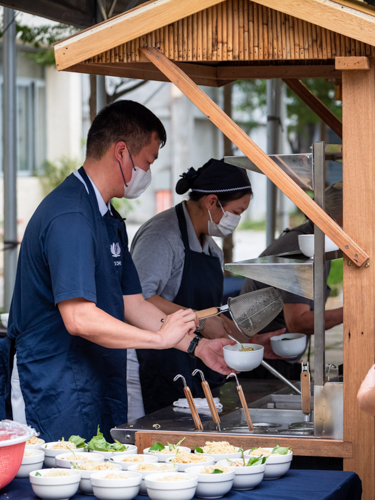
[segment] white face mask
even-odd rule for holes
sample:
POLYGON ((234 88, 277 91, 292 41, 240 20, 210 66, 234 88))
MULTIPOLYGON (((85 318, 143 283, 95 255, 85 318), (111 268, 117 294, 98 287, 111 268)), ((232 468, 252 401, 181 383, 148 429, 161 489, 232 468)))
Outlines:
POLYGON ((124 190, 124 198, 131 199, 137 198, 147 189, 151 182, 151 169, 144 171, 138 167, 134 166, 132 171, 132 175, 131 180, 127 183, 125 183, 124 190))
POLYGON ((208 210, 210 218, 210 221, 208 221, 208 234, 211 236, 225 237, 234 232, 240 221, 241 216, 233 214, 229 212, 224 210, 220 202, 219 203, 221 208, 223 212, 223 215, 218 224, 213 221, 211 215, 210 210, 208 210))

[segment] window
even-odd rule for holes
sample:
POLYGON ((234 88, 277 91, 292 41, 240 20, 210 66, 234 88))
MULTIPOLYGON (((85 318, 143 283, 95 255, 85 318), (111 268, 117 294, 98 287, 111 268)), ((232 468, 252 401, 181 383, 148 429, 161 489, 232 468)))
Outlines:
MULTIPOLYGON (((31 175, 37 172, 41 169, 46 158, 46 121, 45 98, 45 86, 44 81, 22 78, 17 78, 16 104, 17 116, 16 122, 17 146, 17 169, 18 175, 31 175)), ((1 161, 3 156, 3 144, 0 140, 0 147, 1 161)), ((1 82, 1 95, 3 91, 3 86, 1 82)), ((0 120, 2 121, 2 103, 0 120)))

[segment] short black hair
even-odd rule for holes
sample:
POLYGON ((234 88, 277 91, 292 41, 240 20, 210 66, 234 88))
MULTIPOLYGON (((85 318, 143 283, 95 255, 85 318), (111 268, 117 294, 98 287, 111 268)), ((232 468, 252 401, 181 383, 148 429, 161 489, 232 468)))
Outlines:
POLYGON ((130 100, 119 100, 103 108, 95 118, 89 130, 87 140, 86 157, 98 160, 104 155, 112 144, 123 140, 129 148, 132 154, 137 155, 144 147, 150 143, 152 134, 155 132, 158 136, 160 143, 160 147, 164 146, 167 140, 165 128, 159 118, 147 108, 141 104, 130 100))

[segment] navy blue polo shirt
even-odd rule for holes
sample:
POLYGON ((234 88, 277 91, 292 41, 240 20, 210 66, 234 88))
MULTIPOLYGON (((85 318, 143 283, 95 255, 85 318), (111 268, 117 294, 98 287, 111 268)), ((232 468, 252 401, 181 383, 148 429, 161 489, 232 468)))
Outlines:
MULTIPOLYGON (((57 188, 43 200, 29 222, 21 245, 15 289, 12 304, 10 321, 13 325, 13 335, 49 320, 58 313, 56 306, 59 302, 80 297, 97 304, 98 293, 95 272, 101 261, 103 248, 98 249, 95 226, 88 194, 84 184, 72 174, 57 188)), ((142 293, 139 278, 127 246, 122 251, 122 265, 121 288, 123 295, 128 295, 142 293)), ((105 251, 114 252, 109 246, 105 251)))

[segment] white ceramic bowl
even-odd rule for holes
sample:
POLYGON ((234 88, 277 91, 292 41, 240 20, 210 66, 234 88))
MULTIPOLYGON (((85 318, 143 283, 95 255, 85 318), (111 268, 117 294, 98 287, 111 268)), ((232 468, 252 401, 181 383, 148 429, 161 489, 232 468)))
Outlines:
MULTIPOLYGON (((224 460, 217 463, 216 465, 220 466, 224 466, 234 470, 235 474, 232 490, 250 490, 258 486, 263 479, 265 471, 266 464, 257 465, 253 466, 245 466, 235 467, 231 464, 232 462, 224 460)), ((249 462, 248 461, 249 457, 245 457, 245 463, 249 462)), ((239 459, 239 463, 243 463, 242 459, 239 459)))
MULTIPOLYGON (((167 471, 163 470, 159 472, 157 470, 147 471, 137 471, 137 467, 141 464, 133 464, 129 466, 128 470, 131 471, 136 471, 141 473, 142 475, 142 480, 139 493, 141 495, 147 495, 147 490, 145 481, 145 477, 151 474, 161 473, 165 473, 167 471)), ((177 465, 175 464, 167 463, 169 464, 155 462, 157 463, 152 463, 153 467, 156 469, 161 468, 168 467, 171 472, 177 472, 177 465)))
POLYGON ((138 449, 137 446, 133 445, 127 445, 127 449, 125 451, 117 452, 108 452, 93 450, 89 450, 90 453, 98 453, 103 455, 105 460, 109 460, 110 458, 125 454, 137 454, 138 449))
POLYGON ((222 497, 230 491, 233 485, 235 474, 234 470, 227 473, 225 472, 217 474, 202 474, 201 471, 206 466, 194 466, 186 469, 186 473, 193 474, 197 474, 198 478, 198 483, 196 492, 196 496, 200 498, 213 499, 222 497))
MULTIPOLYGON (((158 462, 165 462, 170 458, 171 458, 175 455, 176 451, 176 449, 174 452, 168 453, 163 454, 150 451, 148 450, 151 448, 147 448, 143 450, 144 455, 145 454, 152 455, 157 457, 158 458, 158 462)), ((182 453, 190 453, 191 449, 186 447, 180 446, 178 446, 179 452, 182 453)))
MULTIPOLYGON (((56 467, 55 457, 60 454, 62 454, 67 452, 70 450, 64 449, 51 449, 52 446, 59 444, 58 442, 50 442, 42 445, 41 449, 44 451, 45 455, 44 463, 46 467, 56 467)), ((76 451, 80 453, 88 451, 84 448, 76 449, 75 447, 73 450, 75 453, 76 451)))
POLYGON ((156 456, 152 455, 146 455, 144 454, 140 455, 136 454, 138 455, 132 455, 137 457, 142 458, 142 462, 140 462, 128 461, 129 455, 122 455, 111 458, 109 462, 114 463, 121 465, 123 471, 124 470, 128 470, 129 466, 134 464, 137 463, 156 463, 158 462, 158 458, 156 456))
POLYGON ((105 471, 100 471, 91 475, 90 479, 93 489, 94 495, 100 500, 132 500, 139 492, 142 476, 140 473, 131 471, 122 471, 116 472, 116 475, 122 475, 123 479, 106 479, 106 476, 111 472, 105 471))
POLYGON ((67 500, 77 492, 81 476, 80 471, 72 469, 64 471, 69 473, 69 476, 57 477, 46 477, 46 474, 50 473, 51 470, 41 469, 36 471, 30 472, 29 477, 33 491, 36 495, 44 500, 67 500), (36 476, 37 473, 41 475, 36 476))
MULTIPOLYGON (((267 457, 265 466, 264 480, 273 480, 278 479, 287 473, 290 467, 293 456, 292 451, 289 451, 287 455, 278 455, 267 457)), ((250 450, 246 450, 244 453, 245 457, 249 455, 250 450)), ((273 448, 263 448, 263 449, 271 452, 273 448)))
POLYGON ((97 462, 104 462, 104 456, 99 454, 93 454, 91 457, 87 454, 84 455, 88 457, 86 461, 80 458, 81 454, 78 450, 73 453, 70 452, 66 453, 60 454, 55 457, 56 465, 57 467, 70 469, 72 464, 79 464, 89 460, 97 462))
MULTIPOLYGON (((211 455, 201 454, 196 453, 194 456, 201 455, 204 462, 203 461, 199 463, 198 462, 192 463, 174 463, 177 467, 178 472, 185 472, 186 469, 193 466, 198 466, 203 465, 203 466, 207 465, 211 465, 215 463, 215 459, 211 455)), ((171 463, 173 464, 172 460, 175 458, 173 457, 169 459, 168 458, 167 463, 171 463)))
MULTIPOLYGON (((298 235, 298 241, 299 247, 302 253, 306 256, 310 258, 314 256, 314 234, 304 234, 302 235, 298 235)), ((339 247, 329 238, 325 234, 325 252, 328 252, 338 250, 339 247)))
POLYGON ((44 454, 43 450, 36 449, 32 449, 26 450, 24 451, 31 455, 25 456, 24 454, 20 468, 15 477, 28 477, 30 472, 41 469, 43 465, 44 458, 44 454))
POLYGON ((241 344, 229 345, 224 346, 223 350, 224 358, 228 366, 237 371, 250 371, 258 367, 261 363, 263 359, 264 347, 260 345, 254 344, 245 343, 241 344), (255 350, 251 351, 245 351, 241 352, 240 349, 243 347, 251 347, 255 350))
POLYGON ((286 333, 278 336, 271 337, 271 346, 275 354, 283 358, 288 359, 298 357, 302 355, 305 351, 306 347, 307 338, 305 334, 299 333, 286 333), (292 339, 290 340, 282 340, 284 339, 292 339))
POLYGON ((194 474, 174 472, 168 472, 163 474, 161 473, 151 474, 146 476, 145 480, 147 491, 147 493, 151 500, 191 500, 195 494, 198 482, 198 476, 194 474), (180 475, 185 480, 171 481, 163 481, 162 478, 172 475, 180 475))
MULTIPOLYGON (((93 490, 90 478, 92 474, 99 472, 101 471, 89 470, 80 470, 81 475, 81 479, 79 484, 79 488, 82 493, 89 495, 93 495, 93 490)), ((122 470, 120 465, 118 464, 112 464, 114 469, 105 471, 107 472, 111 472, 111 471, 115 472, 120 471, 122 470)))
POLYGON ((40 441, 34 444, 27 444, 25 445, 25 449, 41 449, 45 442, 43 439, 35 438, 40 440, 40 441))

